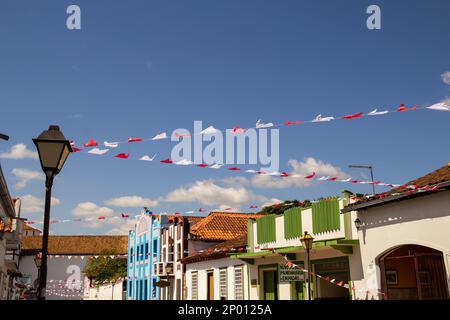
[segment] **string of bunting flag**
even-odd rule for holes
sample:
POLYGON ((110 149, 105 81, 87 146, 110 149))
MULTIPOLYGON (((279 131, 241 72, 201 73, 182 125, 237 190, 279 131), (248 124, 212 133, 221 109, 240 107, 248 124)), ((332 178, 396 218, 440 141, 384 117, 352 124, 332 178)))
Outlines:
MULTIPOLYGON (((404 185, 394 184, 389 184, 367 181, 363 181, 351 180, 352 183, 374 184, 382 186, 403 187, 407 189, 406 193, 409 194, 424 192, 433 192, 442 191, 436 185, 429 185, 423 186, 403 184, 404 185)), ((55 219, 51 220, 50 224, 74 222, 83 222, 102 221, 122 219, 129 219, 132 215, 128 213, 120 213, 120 216, 115 215, 109 216, 104 215, 93 218, 86 218, 64 219, 63 220, 55 219)), ((169 213, 166 212, 154 213, 147 208, 144 208, 146 213, 150 216, 182 216, 208 212, 203 208, 184 212, 184 213, 177 212, 169 213)), ((351 200, 360 200, 366 198, 383 198, 387 196, 383 193, 371 194, 359 196, 351 196, 351 200)), ((240 211, 236 208, 232 208, 228 207, 228 208, 209 210, 212 211, 240 211)), ((39 224, 43 224, 43 221, 27 220, 25 223, 29 225, 39 224)), ((255 204, 251 204, 246 206, 249 209, 256 209, 261 208, 255 204)), ((348 179, 342 180, 333 179, 328 181, 335 181, 348 182, 348 179)), ((271 205, 274 207, 280 207, 283 203, 276 203, 271 205)), ((403 193, 398 192, 390 194, 393 196, 399 195, 403 193)), ((140 217, 141 214, 132 216, 136 218, 140 217)), ((289 206, 295 204, 291 203, 283 205, 289 206)), ((80 259, 84 259, 83 255, 80 259)), ((72 257, 77 258, 77 255, 72 257)))
MULTIPOLYGON (((185 137, 189 137, 197 135, 209 135, 221 132, 229 132, 233 134, 241 134, 245 132, 249 129, 262 129, 300 125, 309 123, 313 124, 322 123, 326 123, 338 120, 352 120, 364 117, 376 117, 395 113, 420 110, 428 110, 445 111, 450 112, 450 105, 446 102, 440 102, 429 106, 423 107, 412 106, 407 108, 404 103, 400 104, 396 109, 379 111, 377 108, 367 113, 361 112, 339 116, 322 116, 322 114, 317 115, 313 120, 286 120, 281 123, 272 123, 274 122, 263 123, 259 119, 253 127, 243 128, 239 126, 235 126, 231 129, 218 129, 213 126, 208 127, 197 134, 180 134, 175 131, 174 136, 180 138, 185 137)), ((133 143, 151 141, 165 140, 169 138, 167 132, 161 132, 152 137, 144 138, 130 136, 127 140, 110 142, 105 140, 103 144, 104 149, 100 149, 99 144, 95 139, 91 139, 81 146, 77 146, 74 140, 71 143, 74 152, 80 152, 84 150, 83 148, 90 148, 88 153, 96 155, 103 155, 122 144, 126 144, 133 143)), ((117 153, 114 157, 121 159, 128 159, 131 153, 117 153)), ((153 161, 156 155, 152 157, 148 155, 143 155, 137 160, 146 161, 153 161)))
MULTIPOLYGON (((279 254, 285 261, 285 265, 289 268, 293 268, 301 270, 304 273, 308 273, 310 277, 315 277, 339 287, 344 287, 342 288, 351 289, 355 294, 356 290, 354 285, 350 288, 350 284, 343 281, 335 281, 337 280, 328 276, 323 276, 314 272, 308 270, 303 267, 296 264, 292 261, 285 256, 287 255, 279 254)), ((357 292, 368 294, 374 291, 378 294, 382 295, 387 297, 387 294, 377 289, 372 289, 364 287, 360 287, 357 292)))

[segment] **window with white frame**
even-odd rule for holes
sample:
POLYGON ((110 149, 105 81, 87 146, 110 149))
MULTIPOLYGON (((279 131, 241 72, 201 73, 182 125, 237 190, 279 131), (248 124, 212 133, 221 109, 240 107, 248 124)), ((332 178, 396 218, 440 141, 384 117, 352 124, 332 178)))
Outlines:
POLYGON ((235 300, 243 300, 244 298, 243 276, 243 266, 235 266, 234 271, 234 278, 235 296, 235 300))
POLYGON ((227 300, 227 268, 223 268, 219 269, 219 293, 221 301, 223 299, 227 300))
POLYGON ((196 270, 195 272, 191 272, 191 299, 194 300, 198 300, 198 273, 196 270))

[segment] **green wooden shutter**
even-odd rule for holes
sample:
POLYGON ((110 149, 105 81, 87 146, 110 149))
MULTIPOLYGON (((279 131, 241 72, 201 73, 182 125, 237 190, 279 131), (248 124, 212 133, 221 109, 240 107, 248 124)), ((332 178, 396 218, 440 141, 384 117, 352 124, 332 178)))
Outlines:
POLYGON ((296 238, 300 237, 302 234, 302 213, 301 215, 302 210, 301 207, 295 207, 290 209, 289 209, 284 212, 284 231, 285 239, 289 239, 296 238))
POLYGON ((253 250, 253 221, 250 219, 248 219, 247 226, 247 246, 253 250))
POLYGON ((319 233, 338 230, 340 229, 340 217, 339 202, 337 198, 331 198, 329 199, 325 199, 318 202, 312 204, 313 229, 313 233, 317 234, 319 233))
POLYGON ((257 219, 256 224, 257 222, 257 239, 259 244, 264 243, 272 242, 276 241, 276 237, 275 220, 276 215, 267 215, 265 216, 257 219))

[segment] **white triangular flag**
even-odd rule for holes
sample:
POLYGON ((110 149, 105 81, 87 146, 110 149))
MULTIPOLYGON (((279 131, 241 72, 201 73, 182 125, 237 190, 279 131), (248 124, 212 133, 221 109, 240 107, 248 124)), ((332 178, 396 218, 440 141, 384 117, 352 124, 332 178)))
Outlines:
POLYGON ((375 109, 369 113, 367 114, 370 116, 379 115, 383 115, 389 113, 389 111, 387 110, 383 111, 379 111, 376 109, 375 109))
POLYGON ((251 169, 247 170, 246 171, 246 172, 251 173, 255 173, 258 171, 251 169))
POLYGON ((145 155, 140 158, 139 159, 139 160, 144 161, 153 161, 155 159, 156 155, 156 153, 153 157, 147 156, 149 155, 145 155))
POLYGON ((256 123, 256 128, 260 129, 265 128, 273 127, 275 125, 272 123, 262 123, 261 120, 258 120, 256 123))
POLYGON ((90 150, 89 149, 88 153, 98 155, 102 155, 108 152, 110 150, 108 149, 104 149, 94 148, 90 150))
POLYGON ((222 164, 216 164, 218 163, 215 164, 211 166, 210 167, 210 168, 215 169, 219 169, 224 165, 222 164))
POLYGON ((164 133, 157 134, 154 138, 153 136, 152 140, 156 140, 167 139, 168 137, 166 133, 167 132, 162 132, 164 133))
POLYGON ((326 177, 324 176, 321 177, 317 180, 322 181, 329 179, 331 177, 327 176, 326 177))
POLYGON ((104 146, 107 147, 114 148, 118 147, 118 142, 110 142, 104 141, 104 146))
POLYGON ((193 163, 192 161, 184 159, 181 160, 177 162, 174 162, 174 164, 179 165, 192 165, 193 163))
POLYGON ((189 211, 184 213, 188 214, 193 214, 195 212, 193 211, 189 211))
POLYGON ((331 116, 327 117, 322 117, 322 116, 320 113, 316 118, 311 121, 314 122, 324 122, 334 120, 335 118, 331 116))
POLYGON ((445 102, 441 102, 441 103, 434 104, 430 106, 426 107, 428 109, 440 111, 446 111, 450 112, 450 105, 446 104, 445 102))
POLYGON ((209 134, 213 134, 218 132, 218 130, 212 126, 209 126, 209 127, 201 131, 200 134, 205 134, 203 135, 209 134))

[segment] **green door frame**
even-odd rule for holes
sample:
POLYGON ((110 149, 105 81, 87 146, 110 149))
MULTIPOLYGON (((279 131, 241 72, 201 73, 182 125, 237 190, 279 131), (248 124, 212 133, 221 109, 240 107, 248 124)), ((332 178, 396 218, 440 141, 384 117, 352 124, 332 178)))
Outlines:
MULTIPOLYGON (((311 265, 313 270, 314 268, 314 264, 318 262, 320 263, 333 262, 333 261, 346 260, 348 268, 345 270, 338 269, 334 270, 330 270, 330 273, 341 274, 343 273, 347 275, 347 277, 349 280, 349 289, 348 287, 349 295, 349 300, 352 300, 353 298, 351 287, 350 267, 349 256, 342 256, 338 257, 328 258, 323 259, 319 259, 311 260, 311 265)), ((315 288, 315 277, 311 277, 311 288, 313 291, 312 297, 314 300, 315 292, 314 294, 315 288)), ((315 272, 315 270, 312 271, 315 272)))
POLYGON ((265 265, 258 265, 258 269, 259 289, 259 300, 264 300, 264 276, 263 272, 266 271, 275 271, 276 287, 275 285, 276 293, 276 300, 279 300, 280 295, 279 280, 278 268, 278 264, 269 264, 265 265))

